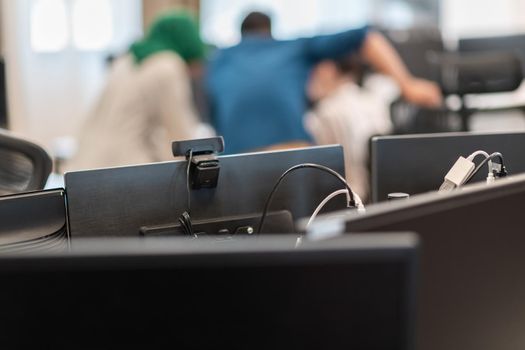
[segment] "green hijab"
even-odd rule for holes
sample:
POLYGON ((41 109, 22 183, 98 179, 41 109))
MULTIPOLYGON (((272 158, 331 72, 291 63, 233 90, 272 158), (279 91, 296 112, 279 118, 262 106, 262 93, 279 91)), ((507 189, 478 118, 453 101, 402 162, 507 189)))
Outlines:
POLYGON ((180 56, 187 62, 204 58, 204 46, 200 38, 198 26, 195 20, 188 12, 178 11, 172 11, 164 14, 157 18, 150 28, 145 38, 131 46, 130 50, 135 59, 136 64, 140 64, 152 55, 164 51, 170 51, 176 53, 180 56))

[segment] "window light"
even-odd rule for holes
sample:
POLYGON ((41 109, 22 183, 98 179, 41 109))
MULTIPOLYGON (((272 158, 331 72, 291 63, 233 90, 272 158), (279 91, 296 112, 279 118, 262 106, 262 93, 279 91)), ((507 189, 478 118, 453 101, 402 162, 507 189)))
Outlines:
POLYGON ((63 0, 35 0, 32 5, 30 20, 31 27, 30 31, 31 39, 31 47, 36 52, 57 52, 63 50, 67 45, 69 37, 68 30, 68 24, 65 1, 63 0))
POLYGON ((112 8, 109 0, 77 0, 73 2, 72 14, 73 36, 73 44, 75 48, 82 50, 99 50, 106 49, 111 43, 113 35, 113 29, 112 8))

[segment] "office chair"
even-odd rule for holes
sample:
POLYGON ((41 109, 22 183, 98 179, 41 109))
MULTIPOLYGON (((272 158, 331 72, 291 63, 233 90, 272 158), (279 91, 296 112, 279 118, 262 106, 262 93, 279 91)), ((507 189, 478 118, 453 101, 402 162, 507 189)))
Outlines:
MULTIPOLYGON (((456 95, 460 97, 461 107, 457 112, 461 119, 461 131, 470 131, 470 117, 476 113, 489 111, 496 112, 516 108, 516 106, 504 106, 496 108, 472 108, 465 102, 465 95, 474 94, 478 95, 514 91, 519 88, 524 78, 520 57, 515 52, 495 51, 473 53, 455 52, 445 53, 431 57, 430 61, 439 77, 438 81, 445 96, 456 95)), ((525 106, 518 106, 519 110, 525 108, 525 106)))
MULTIPOLYGON (((456 110, 451 110, 446 107, 439 110, 431 111, 437 119, 432 120, 430 124, 426 124, 422 129, 396 133, 427 133, 457 131, 470 131, 470 118, 477 112, 496 112, 518 108, 524 110, 525 106, 506 106, 495 108, 477 108, 471 107, 466 103, 465 96, 471 94, 479 95, 504 92, 512 92, 519 88, 524 78, 521 61, 515 53, 509 52, 488 51, 475 53, 451 52, 430 52, 427 56, 427 62, 433 78, 440 86, 444 96, 458 96, 460 100, 460 108, 456 110), (457 126, 453 123, 455 118, 457 126)), ((392 106, 392 113, 393 117, 414 115, 425 110, 402 101, 397 101, 392 106)))
MULTIPOLYGON (((409 70, 411 74, 418 77, 435 81, 439 81, 439 73, 433 66, 429 58, 436 54, 440 54, 444 52, 445 48, 441 33, 439 28, 432 25, 427 26, 419 26, 412 28, 401 30, 395 30, 383 29, 381 30, 396 50, 409 70)), ((450 131, 451 119, 447 112, 426 109, 415 106, 406 102, 401 98, 391 104, 391 115, 394 128, 393 133, 398 134, 426 133, 439 131, 443 132, 450 131)))
POLYGON ((458 44, 458 51, 462 53, 475 53, 492 51, 505 52, 512 52, 521 60, 522 68, 525 72, 525 34, 518 34, 516 35, 481 37, 469 38, 460 38, 458 44))
POLYGON ((0 129, 0 196, 24 192, 34 191, 43 189, 50 174, 52 169, 52 160, 45 150, 33 143, 15 136, 6 130, 0 129))

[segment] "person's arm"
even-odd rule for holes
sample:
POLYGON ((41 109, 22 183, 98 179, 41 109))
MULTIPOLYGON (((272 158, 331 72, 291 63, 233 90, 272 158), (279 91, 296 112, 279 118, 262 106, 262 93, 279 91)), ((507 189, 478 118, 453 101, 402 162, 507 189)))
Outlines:
POLYGON ((305 53, 308 59, 313 63, 317 63, 327 59, 337 59, 346 54, 358 51, 367 36, 368 31, 368 27, 357 28, 334 34, 316 36, 309 38, 301 39, 304 44, 305 53))
POLYGON ((395 50, 385 38, 379 33, 372 31, 368 32, 360 50, 361 56, 375 69, 393 78, 398 84, 401 90, 403 97, 409 102, 426 107, 437 107, 441 105, 442 101, 442 96, 440 88, 436 83, 422 79, 415 78, 409 71, 395 50))

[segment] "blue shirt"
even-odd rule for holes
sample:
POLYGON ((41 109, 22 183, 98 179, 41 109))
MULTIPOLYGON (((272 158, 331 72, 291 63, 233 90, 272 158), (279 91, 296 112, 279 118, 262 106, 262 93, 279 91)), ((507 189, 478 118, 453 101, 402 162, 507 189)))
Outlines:
POLYGON ((237 153, 256 149, 276 144, 294 141, 311 141, 311 137, 306 131, 303 125, 303 119, 307 106, 306 86, 311 71, 315 64, 325 59, 335 59, 360 49, 367 32, 367 26, 335 34, 287 41, 280 41, 260 36, 245 37, 237 46, 218 51, 210 62, 208 69, 207 86, 210 102, 212 122, 220 135, 225 137, 226 153, 237 153))

